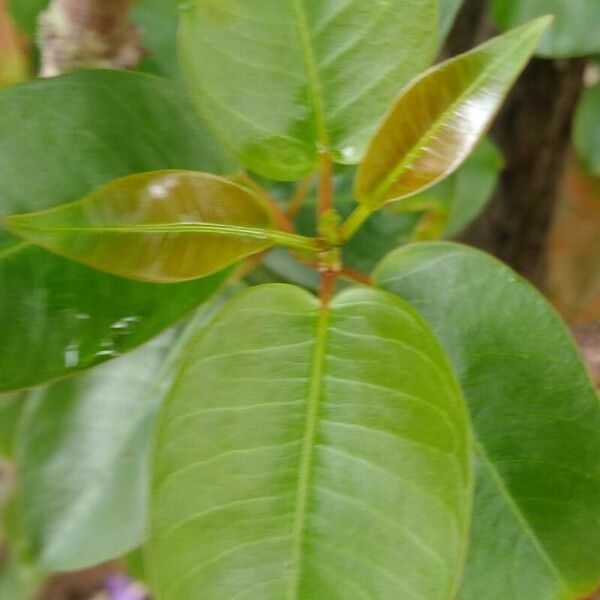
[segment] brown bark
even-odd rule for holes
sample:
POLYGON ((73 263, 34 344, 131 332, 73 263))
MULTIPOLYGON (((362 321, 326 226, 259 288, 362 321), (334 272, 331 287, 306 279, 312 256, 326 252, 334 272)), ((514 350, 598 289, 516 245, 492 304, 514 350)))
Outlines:
MULTIPOLYGON (((461 240, 494 254, 540 287, 544 287, 546 278, 548 239, 566 165, 568 148, 570 144, 573 115, 583 86, 585 58, 559 61, 533 59, 509 95, 491 131, 492 138, 498 143, 506 158, 506 167, 491 203, 481 217, 461 236, 461 240)), ((464 52, 496 33, 488 11, 488 3, 481 0, 465 0, 443 54, 447 56, 464 52)))
POLYGON ((140 42, 140 30, 129 20, 129 13, 133 0, 52 0, 48 8, 40 17, 38 40, 41 53, 41 76, 49 77, 81 68, 134 68, 145 53, 140 42))

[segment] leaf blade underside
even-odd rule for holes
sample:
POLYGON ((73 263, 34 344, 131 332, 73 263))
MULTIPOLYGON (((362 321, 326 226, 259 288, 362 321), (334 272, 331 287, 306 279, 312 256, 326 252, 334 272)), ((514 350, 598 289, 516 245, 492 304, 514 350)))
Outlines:
POLYGON ((467 422, 460 393, 438 347, 417 316, 400 303, 376 291, 350 290, 336 298, 329 309, 321 310, 315 298, 300 289, 282 285, 266 285, 238 296, 188 348, 189 363, 181 372, 161 416, 155 450, 149 555, 156 590, 164 600, 204 597, 298 599, 365 597, 397 599, 399 593, 413 598, 450 600, 455 590, 461 562, 470 495, 467 422))
POLYGON ((600 436, 600 400, 582 361, 561 320, 538 292, 504 265, 479 251, 455 244, 437 242, 410 245, 389 255, 374 272, 374 283, 405 298, 428 320, 450 357, 469 403, 475 437, 476 489, 469 557, 463 586, 458 598, 462 600, 576 600, 592 592, 600 576, 600 436))

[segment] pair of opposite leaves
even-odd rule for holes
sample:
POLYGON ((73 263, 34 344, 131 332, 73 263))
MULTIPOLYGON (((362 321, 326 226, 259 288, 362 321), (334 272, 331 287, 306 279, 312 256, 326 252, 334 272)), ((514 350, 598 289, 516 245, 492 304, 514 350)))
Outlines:
MULTIPOLYGON (((227 179, 204 173, 177 171, 138 174, 113 181, 79 201, 41 212, 7 217, 6 224, 12 232, 27 240, 65 257, 116 275, 151 282, 172 282, 189 280, 211 274, 245 257, 279 245, 311 251, 312 241, 276 230, 274 216, 268 205, 251 190, 227 179)), ((424 190, 452 173, 468 156, 489 126, 508 90, 530 57, 551 19, 543 17, 500 36, 475 49, 431 69, 412 83, 398 98, 380 125, 359 167, 355 185, 355 198, 367 213, 389 202, 400 200, 424 190)))

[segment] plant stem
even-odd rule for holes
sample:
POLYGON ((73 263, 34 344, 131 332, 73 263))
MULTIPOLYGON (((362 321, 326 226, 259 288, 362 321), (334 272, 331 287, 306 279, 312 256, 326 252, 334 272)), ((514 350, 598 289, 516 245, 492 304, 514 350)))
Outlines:
POLYGON ((290 233, 294 233, 294 227, 291 221, 285 213, 280 207, 278 203, 268 191, 256 181, 245 173, 238 174, 233 179, 245 184, 260 196, 270 207, 273 211, 275 215, 279 229, 290 233))
POLYGON ((349 268, 342 268, 338 275, 348 280, 361 285, 366 285, 370 286, 371 282, 370 277, 366 274, 356 270, 349 268))
POLYGON ((317 216, 320 217, 333 209, 333 188, 332 165, 330 154, 323 154, 320 167, 319 176, 319 188, 318 193, 317 216))
POLYGON ((338 274, 336 271, 331 270, 327 270, 321 273, 321 278, 319 294, 319 299, 321 302, 322 306, 327 306, 329 303, 334 293, 335 289, 335 285, 338 274))
MULTIPOLYGON (((319 172, 319 181, 317 209, 317 220, 319 232, 323 230, 323 225, 334 210, 333 191, 332 161, 329 154, 323 154, 319 172)), ((321 256, 319 267, 321 275, 319 298, 323 306, 327 305, 331 299, 335 290, 335 284, 339 271, 339 266, 334 266, 323 256, 321 256)))
POLYGON ((307 195, 312 187, 314 180, 314 174, 299 183, 289 203, 287 211, 287 218, 292 221, 298 214, 307 195))
POLYGON ((364 223, 371 215, 373 211, 367 204, 359 204, 342 225, 339 230, 340 237, 343 243, 351 239, 364 223))
POLYGON ((317 240, 296 234, 274 230, 269 230, 268 237, 278 245, 304 252, 308 252, 312 255, 315 255, 319 249, 319 244, 317 240))

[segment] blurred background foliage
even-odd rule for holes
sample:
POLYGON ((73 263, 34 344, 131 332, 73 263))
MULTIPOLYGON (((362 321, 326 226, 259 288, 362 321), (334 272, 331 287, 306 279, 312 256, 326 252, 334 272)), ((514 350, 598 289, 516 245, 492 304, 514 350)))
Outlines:
MULTIPOLYGON (((449 179, 410 200, 401 214, 391 208, 374 215, 344 251, 346 265, 359 272, 368 272, 381 257, 404 241, 454 238, 488 249, 531 279, 546 292, 568 323, 586 328, 580 335, 584 351, 600 354, 600 57, 600 2, 587 0, 440 0, 439 55, 442 59, 469 48, 492 35, 541 14, 555 13, 557 23, 542 43, 538 56, 524 73, 491 132, 466 164, 449 179)), ((0 502, 4 515, 2 532, 5 542, 0 551, 0 600, 18 600, 29 597, 34 588, 43 600, 87 599, 100 590, 110 576, 128 571, 132 578, 144 579, 138 550, 144 516, 142 498, 146 475, 144 445, 153 416, 169 378, 169 358, 180 346, 172 340, 186 338, 183 325, 164 334, 153 343, 80 376, 34 390, 0 395, 0 502), (107 559, 120 555, 122 559, 84 572, 50 577, 42 574, 72 570, 85 565, 89 539, 71 538, 65 532, 81 514, 80 503, 85 501, 95 545, 107 559), (23 492, 35 498, 24 520, 14 512, 15 463, 21 475, 23 492), (94 399, 98 393, 106 394, 105 381, 111 381, 110 403, 103 403, 99 414, 94 399), (28 432, 16 441, 14 422, 28 432), (80 460, 67 464, 59 458, 65 453, 80 460)), ((0 87, 5 88, 33 80, 40 69, 39 17, 49 0, 0 0, 0 87)), ((176 51, 177 13, 175 3, 167 0, 139 0, 132 6, 131 19, 139 29, 145 54, 136 69, 180 82, 176 51)), ((302 233, 314 234, 314 181, 297 184, 263 182, 285 207, 302 233), (293 200, 303 191, 309 192, 303 204, 293 200)), ((316 275, 282 252, 274 251, 248 277, 249 284, 281 279, 314 288, 316 275)), ((339 211, 345 216, 351 210, 354 168, 339 166, 335 179, 339 211)), ((196 325, 206 317, 206 308, 192 318, 196 325)))

